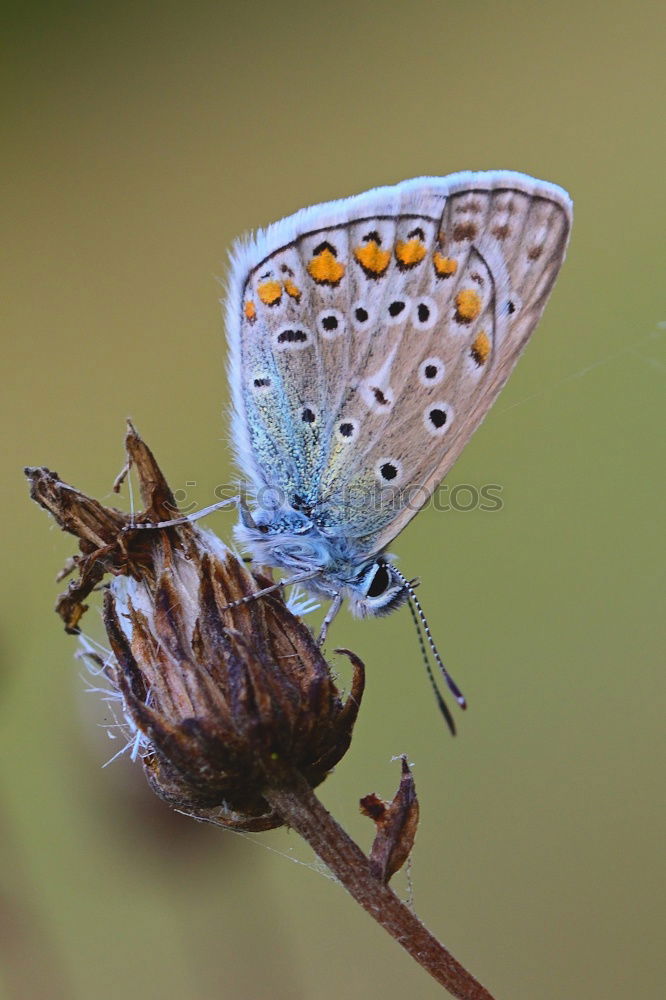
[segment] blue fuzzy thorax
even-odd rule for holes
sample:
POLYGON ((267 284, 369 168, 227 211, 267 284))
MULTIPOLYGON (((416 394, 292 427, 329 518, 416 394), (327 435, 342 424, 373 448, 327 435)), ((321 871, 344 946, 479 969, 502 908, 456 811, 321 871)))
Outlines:
POLYGON ((345 588, 354 589, 375 559, 359 559, 357 547, 351 544, 349 539, 316 524, 302 512, 287 507, 269 514, 263 511, 253 514, 254 525, 247 523, 247 518, 241 520, 234 529, 235 538, 241 547, 247 549, 256 563, 281 567, 295 574, 317 571, 322 575, 320 579, 314 578, 307 587, 330 596, 345 588))

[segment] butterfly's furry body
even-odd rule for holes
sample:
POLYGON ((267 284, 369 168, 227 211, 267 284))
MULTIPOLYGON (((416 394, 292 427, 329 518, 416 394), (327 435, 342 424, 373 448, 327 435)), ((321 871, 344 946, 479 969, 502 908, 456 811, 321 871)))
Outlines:
POLYGON ((289 575, 309 577, 303 584, 311 592, 331 600, 339 596, 347 600, 353 613, 363 618, 369 614, 386 614, 408 599, 401 581, 396 579, 390 594, 383 589, 381 606, 375 607, 368 600, 367 590, 380 565, 386 568, 381 572, 391 574, 391 556, 383 552, 380 563, 374 555, 363 563, 359 563, 357 548, 348 538, 316 525, 312 520, 296 510, 282 510, 267 532, 268 523, 258 514, 258 522, 245 510, 234 532, 240 546, 250 552, 255 563, 283 568, 289 575))

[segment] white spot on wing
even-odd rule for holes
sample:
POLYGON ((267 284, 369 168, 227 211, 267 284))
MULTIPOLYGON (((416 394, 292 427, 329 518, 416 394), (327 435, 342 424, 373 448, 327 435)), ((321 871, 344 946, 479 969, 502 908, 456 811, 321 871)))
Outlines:
POLYGON ((381 413, 388 412, 393 405, 394 397, 390 384, 391 367, 398 348, 396 344, 378 371, 364 379, 359 386, 360 396, 371 411, 381 413))

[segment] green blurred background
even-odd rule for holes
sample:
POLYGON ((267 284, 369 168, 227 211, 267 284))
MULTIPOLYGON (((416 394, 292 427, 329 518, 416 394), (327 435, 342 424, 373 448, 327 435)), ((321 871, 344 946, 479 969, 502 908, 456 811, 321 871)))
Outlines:
MULTIPOLYGON (((373 789, 388 798, 398 782, 397 752, 412 759, 423 812, 410 876, 415 905, 422 918, 499 998, 526 1000, 657 997, 663 995, 663 618, 657 512, 663 497, 662 406, 664 303, 664 15, 657 4, 622 2, 339 3, 333 4, 29 3, 8 7, 2 60, 4 261, 3 422, 7 463, 3 555, 0 791, 2 986, 8 998, 227 997, 241 1000, 434 997, 442 991, 330 881, 312 869, 313 854, 283 831, 245 839, 171 815, 126 756, 101 769, 121 745, 99 700, 85 692, 74 645, 51 612, 58 589, 53 577, 73 546, 27 498, 21 466, 46 463, 70 482, 104 499, 121 464, 124 418, 131 414, 172 480, 203 505, 231 474, 226 417, 225 351, 218 301, 226 249, 237 234, 313 203, 420 174, 500 167, 525 171, 568 187, 577 207, 571 250, 539 331, 490 416, 458 462, 449 483, 501 483, 505 507, 500 513, 424 511, 395 545, 407 574, 418 574, 435 635, 471 703, 455 741, 446 734, 424 678, 408 614, 362 624, 340 615, 332 637, 367 660, 369 686, 351 752, 321 790, 325 803, 367 848, 372 828, 357 812, 357 799, 373 789)), ((220 512, 208 524, 228 538, 233 516, 220 512)), ((101 638, 98 612, 90 612, 86 629, 101 638)))

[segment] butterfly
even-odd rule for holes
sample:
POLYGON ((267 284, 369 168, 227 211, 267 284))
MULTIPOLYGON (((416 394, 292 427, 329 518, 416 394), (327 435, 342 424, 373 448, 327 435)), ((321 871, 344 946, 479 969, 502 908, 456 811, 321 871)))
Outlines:
POLYGON ((496 171, 418 178, 303 210, 234 245, 226 311, 233 404, 232 440, 238 463, 248 483, 253 506, 242 500, 235 537, 257 563, 281 568, 289 574, 285 582, 297 582, 333 601, 325 627, 345 599, 355 615, 383 615, 416 595, 385 549, 430 497, 492 405, 536 325, 564 258, 572 219, 572 201, 562 188, 515 172, 496 171))
POLYGON ((307 208, 236 243, 232 251, 226 314, 233 407, 231 440, 250 495, 241 497, 235 538, 257 564, 281 568, 287 574, 278 586, 301 582, 309 592, 332 600, 322 634, 345 600, 357 616, 385 615, 409 600, 418 632, 420 623, 447 683, 462 706, 465 700, 442 664, 411 582, 400 571, 386 549, 431 496, 485 416, 511 372, 536 325, 564 258, 572 219, 572 203, 564 189, 513 171, 492 171, 417 178, 348 198, 307 208))

